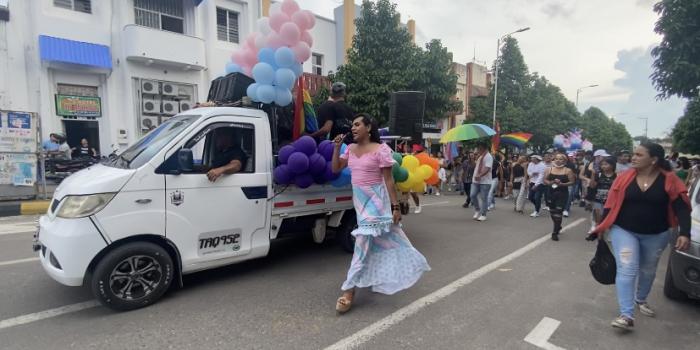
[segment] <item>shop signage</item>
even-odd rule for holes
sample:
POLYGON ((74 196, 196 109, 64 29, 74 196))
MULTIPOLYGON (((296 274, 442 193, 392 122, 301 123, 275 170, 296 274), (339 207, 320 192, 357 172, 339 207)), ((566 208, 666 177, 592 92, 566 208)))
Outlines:
POLYGON ((432 121, 424 121, 423 124, 423 132, 432 133, 440 133, 442 128, 440 127, 442 126, 437 124, 439 123, 432 121))
POLYGON ((56 110, 57 115, 71 117, 101 117, 101 101, 100 97, 64 95, 58 94, 55 96, 56 110))

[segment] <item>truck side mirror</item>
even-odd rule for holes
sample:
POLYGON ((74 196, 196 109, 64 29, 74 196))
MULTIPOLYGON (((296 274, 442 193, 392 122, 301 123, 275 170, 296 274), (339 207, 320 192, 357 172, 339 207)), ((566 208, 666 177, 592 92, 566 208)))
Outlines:
POLYGON ((193 153, 191 149, 183 148, 178 151, 178 167, 181 172, 189 172, 193 171, 194 165, 193 157, 193 153))

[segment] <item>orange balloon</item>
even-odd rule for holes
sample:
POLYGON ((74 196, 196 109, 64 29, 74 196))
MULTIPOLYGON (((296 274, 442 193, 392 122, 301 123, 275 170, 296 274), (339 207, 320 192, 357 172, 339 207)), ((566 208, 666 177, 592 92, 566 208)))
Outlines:
POLYGON ((439 183, 439 178, 437 172, 434 172, 432 176, 428 178, 425 182, 430 185, 435 185, 439 183))
POLYGON ((430 158, 429 161, 428 165, 432 167, 433 169, 437 171, 439 168, 439 160, 435 158, 430 158))
POLYGON ((429 155, 423 152, 419 153, 414 156, 418 159, 421 165, 428 164, 430 157, 429 155))

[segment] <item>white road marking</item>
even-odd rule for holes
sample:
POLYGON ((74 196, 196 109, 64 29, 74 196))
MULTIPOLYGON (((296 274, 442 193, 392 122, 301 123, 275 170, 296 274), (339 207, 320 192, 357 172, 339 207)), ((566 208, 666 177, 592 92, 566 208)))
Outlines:
POLYGON ((38 257, 35 257, 31 258, 19 259, 15 260, 5 261, 0 262, 0 266, 4 266, 22 263, 36 261, 40 260, 39 259, 38 257))
POLYGON ((34 223, 24 223, 22 224, 4 224, 0 226, 0 235, 6 235, 22 233, 36 232, 38 224, 34 223))
MULTIPOLYGON (((425 296, 402 308, 374 323, 326 348, 326 350, 345 349, 357 348, 371 339, 407 318, 417 313, 428 306, 437 302, 451 295, 461 288, 536 248, 542 244, 550 240, 552 235, 548 234, 499 259, 488 264, 456 280, 434 292, 425 296)), ((565 226, 561 231, 566 231, 586 221, 586 218, 580 218, 565 226)))
POLYGON ((421 205, 422 207, 427 206, 431 206, 444 204, 448 204, 451 202, 447 201, 440 201, 442 202, 437 202, 433 203, 423 204, 421 205))
POLYGON ((548 350, 566 350, 563 348, 555 345, 549 342, 549 339, 559 326, 562 322, 548 317, 544 317, 538 324, 523 340, 540 348, 548 350))
POLYGON ((0 321, 0 330, 16 326, 30 323, 58 316, 91 308, 100 305, 97 301, 94 300, 85 302, 68 305, 35 313, 23 315, 0 321))

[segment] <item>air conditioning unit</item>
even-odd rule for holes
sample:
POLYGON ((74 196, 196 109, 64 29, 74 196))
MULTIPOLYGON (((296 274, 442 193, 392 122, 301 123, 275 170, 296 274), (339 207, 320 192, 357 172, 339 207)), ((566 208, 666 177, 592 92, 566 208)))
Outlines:
POLYGON ((142 101, 142 111, 145 113, 153 114, 157 114, 161 112, 160 109, 160 104, 161 106, 160 100, 152 99, 148 99, 144 98, 142 101))
POLYGON ((168 96, 177 96, 178 94, 178 85, 170 83, 162 83, 162 94, 168 96))
POLYGON ((159 84, 157 81, 149 80, 145 80, 145 79, 141 81, 141 87, 142 93, 147 94, 159 94, 159 84))
POLYGON ((141 116, 141 125, 140 125, 142 130, 150 130, 158 126, 159 124, 159 119, 158 117, 150 116, 141 116))
POLYGON ((162 108, 163 114, 170 115, 174 115, 178 113, 179 113, 179 105, 177 101, 166 100, 162 100, 162 108))
POLYGON ((179 100, 180 108, 180 112, 183 112, 192 109, 192 106, 191 101, 185 100, 181 100, 180 102, 179 100))

